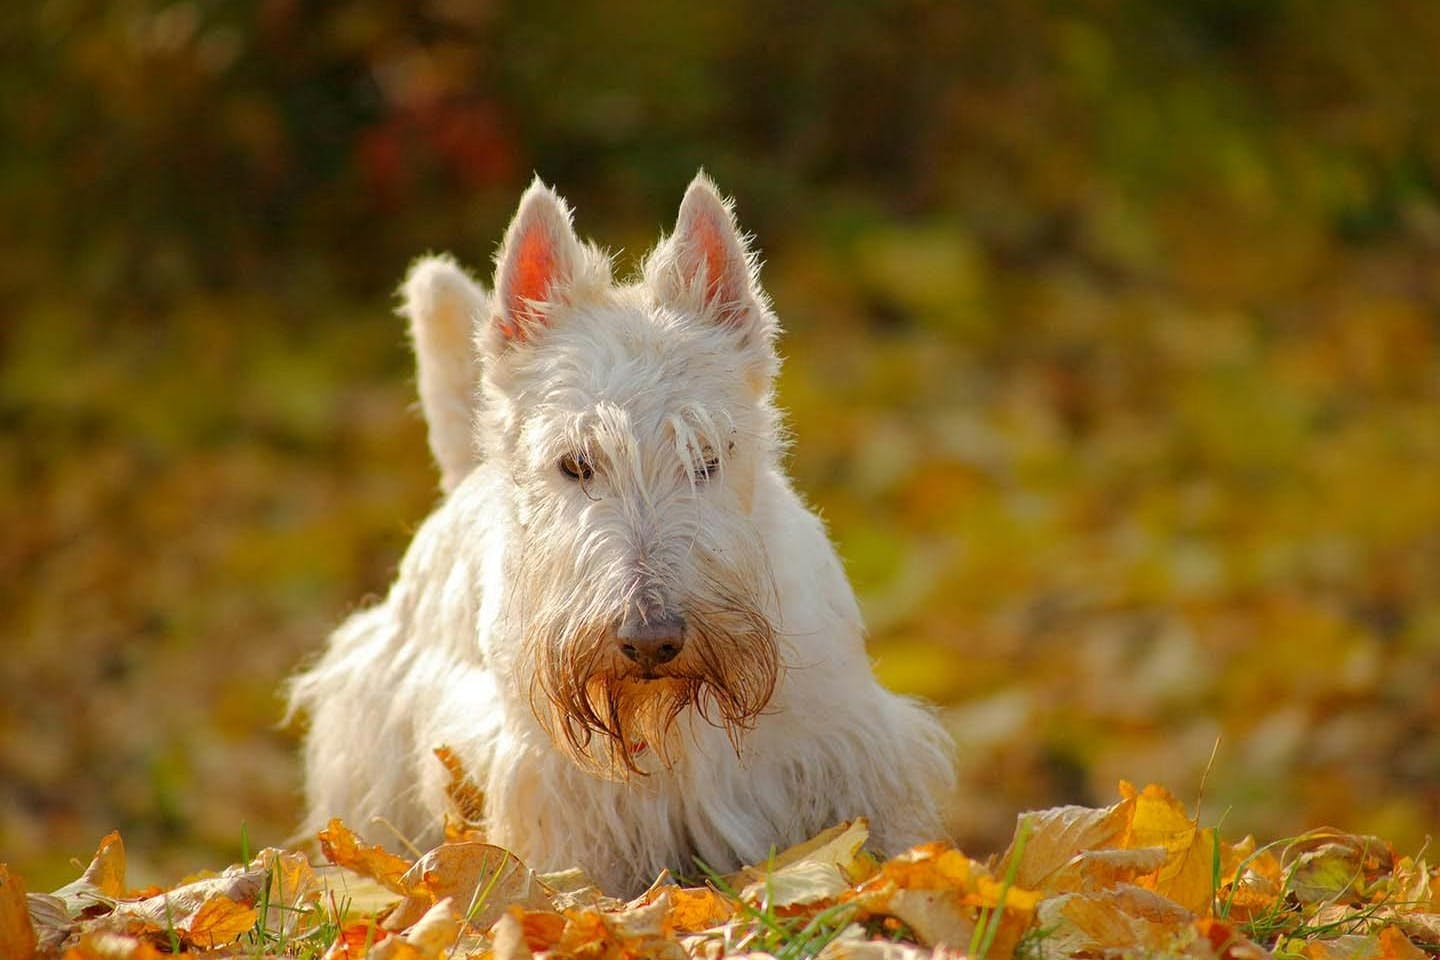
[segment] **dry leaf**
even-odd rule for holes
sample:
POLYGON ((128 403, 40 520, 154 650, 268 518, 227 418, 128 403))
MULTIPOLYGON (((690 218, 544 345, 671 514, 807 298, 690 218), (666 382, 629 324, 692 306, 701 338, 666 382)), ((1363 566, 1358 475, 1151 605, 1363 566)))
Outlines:
POLYGON ((1234 926, 1210 917, 1198 919, 1195 925, 1202 938, 1208 943, 1215 957, 1221 960, 1270 960, 1271 954, 1242 935, 1234 926))
POLYGON ((1129 883, 1141 876, 1158 872, 1167 860, 1167 851, 1159 846, 1136 849, 1110 849, 1082 851, 1046 879, 1046 892, 1053 894, 1072 892, 1097 892, 1120 883, 1129 883))
POLYGON ((696 933, 725 923, 735 915, 735 908, 730 900, 711 888, 676 888, 671 894, 669 911, 666 917, 666 935, 696 933))
POLYGON ((528 944, 523 921, 516 911, 509 911, 497 921, 492 929, 492 960, 532 960, 534 953, 528 944))
POLYGON ((1248 836, 1235 845, 1222 845, 1221 857, 1222 891, 1219 898, 1227 907, 1227 916, 1236 921, 1245 922, 1271 909, 1284 891, 1283 869, 1279 860, 1267 849, 1257 850, 1255 838, 1248 836))
POLYGON ((1100 894, 1065 894, 1042 901, 1036 911, 1036 924, 1049 933, 1039 941, 1039 951, 1044 958, 1084 956, 1153 954, 1175 948, 1178 939, 1194 938, 1193 914, 1150 890, 1126 885, 1100 894))
POLYGON ((260 851, 247 867, 251 872, 265 872, 269 877, 269 887, 266 898, 267 908, 263 921, 265 929, 289 937, 295 933, 302 918, 301 907, 318 899, 321 884, 305 855, 266 847, 260 851))
POLYGON ((1388 874, 1393 866, 1394 860, 1387 844, 1377 838, 1344 833, 1329 828, 1309 832, 1285 850, 1284 861, 1290 872, 1289 889, 1303 903, 1356 903, 1364 899, 1365 891, 1376 876, 1382 872, 1388 874))
POLYGON ((325 955, 325 960, 351 960, 365 956, 369 948, 392 936, 390 932, 380 927, 372 917, 363 921, 347 924, 340 931, 335 941, 325 955))
POLYGON ((103 838, 90 864, 78 879, 53 892, 53 896, 63 900, 72 919, 95 907, 109 908, 110 902, 125 896, 125 878, 126 860, 123 841, 118 831, 112 831, 103 838))
POLYGON ((199 880, 142 900, 121 902, 103 920, 103 927, 131 934, 168 932, 173 929, 183 940, 203 948, 210 948, 225 943, 253 927, 258 913, 254 904, 267 879, 265 872, 235 870, 218 877, 199 880))
POLYGON ((741 874, 747 881, 741 892, 741 899, 754 904, 765 903, 772 907, 786 907, 816 904, 832 900, 847 892, 853 884, 873 876, 878 868, 871 859, 863 854, 863 847, 868 838, 868 821, 862 817, 830 828, 810 840, 792 847, 778 855, 765 868, 747 867, 741 874))
POLYGON ((28 911, 37 936, 37 953, 42 956, 49 956, 58 953, 60 946, 78 929, 79 923, 70 917, 64 901, 53 894, 27 894, 28 911))
POLYGON ((23 884, 18 876, 11 873, 7 865, 0 863, 0 956, 10 960, 30 960, 36 952, 37 936, 35 927, 30 917, 29 906, 23 884))
POLYGON ((1128 788, 1135 805, 1131 826, 1123 844, 1130 848, 1160 847, 1166 851, 1166 863, 1152 876, 1136 881, 1198 914, 1208 913, 1213 901, 1213 880, 1212 869, 1214 834, 1212 830, 1200 830, 1169 791, 1154 785, 1146 786, 1137 796, 1127 784, 1122 786, 1122 793, 1128 788))
POLYGON ((534 909, 545 909, 551 906, 550 894, 534 873, 514 855, 500 847, 481 843, 442 844, 428 852, 396 881, 407 896, 384 923, 389 930, 403 930, 415 922, 439 900, 452 898, 468 922, 479 930, 488 929, 512 904, 534 909))
POLYGON ((982 866, 946 844, 928 844, 917 847, 882 865, 879 872, 855 891, 854 899, 867 913, 893 916, 910 928, 923 946, 968 947, 981 911, 1001 907, 1001 893, 1004 888, 1003 911, 991 956, 1006 957, 1028 924, 1038 898, 1034 892, 1013 886, 1007 889, 982 866))
POLYGON ((961 960, 966 956, 962 951, 919 947, 911 944, 882 940, 867 939, 858 934, 853 936, 842 935, 829 943, 818 955, 818 960, 961 960))
POLYGON ((400 883, 400 879, 411 867, 411 863, 377 845, 365 845, 359 836, 351 830, 340 819, 333 819, 318 835, 322 853, 329 862, 373 879, 396 893, 407 894, 407 889, 400 883))
POLYGON ((64 960, 171 960, 173 955, 162 952, 150 942, 137 936, 110 931, 97 931, 86 935, 64 953, 64 960))
POLYGON ((1083 851, 1117 847, 1129 830, 1136 800, 1130 796, 1107 808, 1099 809, 1071 806, 1021 814, 1017 821, 1016 838, 1000 860, 1002 873, 1016 854, 1022 830, 1028 832, 1014 877, 1016 886, 1051 893, 1050 878, 1058 873, 1083 851))
MULTIPOLYGON (((484 791, 472 781, 455 751, 447 745, 435 748, 433 752, 445 768, 450 777, 445 791, 453 807, 453 812, 474 832, 480 832, 474 825, 484 822, 484 791)), ((483 839, 479 837, 466 837, 463 839, 483 839)))

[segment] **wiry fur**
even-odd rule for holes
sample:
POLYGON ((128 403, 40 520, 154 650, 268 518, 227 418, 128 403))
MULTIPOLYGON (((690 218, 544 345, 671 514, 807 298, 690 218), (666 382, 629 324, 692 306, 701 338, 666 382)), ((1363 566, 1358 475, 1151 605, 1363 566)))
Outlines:
POLYGON ((889 852, 941 835, 940 805, 952 785, 951 742, 926 707, 883 690, 870 671, 856 602, 822 526, 792 490, 781 468, 782 432, 772 399, 777 325, 729 208, 701 174, 684 197, 674 235, 661 240, 633 282, 613 283, 607 257, 575 238, 565 203, 537 181, 525 195, 497 259, 494 295, 488 295, 447 258, 422 259, 403 286, 432 444, 447 495, 416 536, 387 598, 341 625, 320 660, 293 682, 291 706, 311 716, 305 751, 311 828, 336 815, 360 825, 380 815, 419 841, 434 838, 446 807, 445 772, 432 750, 447 744, 483 788, 489 836, 541 870, 580 865, 609 892, 634 892, 666 866, 692 872, 694 856, 720 871, 756 861, 843 818, 868 815, 876 843, 889 852), (648 672, 620 653, 616 630, 628 611, 646 621, 668 612, 684 616, 684 645, 678 656, 648 672), (578 478, 561 471, 560 462, 585 464, 578 478), (473 351, 457 334, 473 320, 473 351))

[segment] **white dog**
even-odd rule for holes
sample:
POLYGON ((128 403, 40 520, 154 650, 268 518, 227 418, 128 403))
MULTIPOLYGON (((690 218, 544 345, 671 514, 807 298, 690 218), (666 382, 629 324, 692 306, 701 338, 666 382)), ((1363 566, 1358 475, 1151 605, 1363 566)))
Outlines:
POLYGON ((387 598, 341 625, 318 662, 294 681, 291 704, 311 716, 305 751, 311 827, 338 815, 359 826, 380 815, 419 840, 435 839, 447 808, 447 776, 433 749, 448 745, 483 790, 487 835, 539 870, 582 866, 608 893, 634 893, 666 866, 693 875, 696 859, 725 872, 859 814, 870 818, 873 840, 888 853, 942 835, 940 808, 953 784, 952 744, 927 707, 885 691, 872 675, 855 598, 821 524, 791 488, 781 466, 785 436, 772 398, 777 324, 729 207, 702 173, 688 187, 673 235, 659 242, 632 283, 613 283, 608 257, 575 236, 566 202, 537 180, 525 194, 502 246, 491 296, 446 258, 425 258, 412 269, 403 290, 417 355, 420 395, 447 496, 418 532, 387 598))

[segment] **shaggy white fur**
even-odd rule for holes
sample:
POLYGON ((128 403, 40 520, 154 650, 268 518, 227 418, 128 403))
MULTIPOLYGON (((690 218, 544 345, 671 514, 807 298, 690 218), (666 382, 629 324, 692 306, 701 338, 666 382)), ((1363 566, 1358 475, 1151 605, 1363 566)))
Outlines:
POLYGON ((420 394, 446 496, 415 537, 388 597, 342 624, 317 662, 292 682, 292 707, 311 717, 305 750, 310 828, 338 815, 358 826, 382 816, 419 842, 436 838, 447 805, 447 776, 433 749, 448 745, 484 791, 484 821, 490 837, 542 871, 580 865, 609 893, 637 892, 664 867, 695 873, 695 857, 721 872, 755 862, 844 818, 868 815, 874 841, 888 853, 942 835, 940 808, 953 785, 952 744, 928 708, 882 689, 870 670, 857 603, 820 522, 793 491, 782 470, 783 433, 772 399, 777 325, 729 206, 702 173, 688 187, 673 234, 659 242, 632 283, 613 283, 607 256, 576 238, 565 202, 537 180, 524 196, 498 255, 493 297, 444 257, 417 262, 402 288, 418 361, 420 394))

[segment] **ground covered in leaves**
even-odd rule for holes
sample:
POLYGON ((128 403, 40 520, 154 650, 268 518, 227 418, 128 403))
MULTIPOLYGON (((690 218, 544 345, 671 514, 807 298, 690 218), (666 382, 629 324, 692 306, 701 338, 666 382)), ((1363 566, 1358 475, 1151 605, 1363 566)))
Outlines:
POLYGON ((421 251, 449 250, 483 273, 525 183, 538 171, 576 205, 579 232, 634 258, 673 220, 683 187, 702 164, 735 199, 786 332, 779 394, 795 438, 789 465, 797 487, 824 517, 859 594, 882 681, 936 702, 956 739, 962 797, 948 830, 969 852, 1003 849, 1017 810, 1107 802, 1117 781, 1162 782, 1190 795, 1214 756, 1205 796, 1234 832, 1277 838, 1336 822, 1415 851, 1440 822, 1440 28, 1435 0, 1339 3, 1322 0, 1008 0, 1004 3, 726 3, 205 0, 40 0, 7 4, 0 28, 0 225, 0 353, 0 854, 38 891, 61 887, 95 839, 118 827, 130 843, 130 881, 141 886, 242 857, 238 823, 262 846, 282 842, 299 819, 299 766, 277 689, 350 611, 386 590, 403 549, 437 495, 393 288, 421 251))
POLYGON ((121 836, 109 834, 80 878, 51 893, 26 893, 23 879, 0 864, 0 956, 8 960, 152 960, 175 955, 215 958, 317 958, 555 960, 718 960, 723 957, 912 960, 934 956, 995 960, 1158 956, 1199 960, 1419 960, 1440 955, 1440 871, 1376 838, 1323 829, 1271 844, 1223 839, 1216 828, 1204 828, 1165 788, 1121 783, 1118 801, 1104 808, 1062 807, 1020 815, 1009 849, 981 862, 945 841, 921 845, 885 862, 868 851, 866 821, 845 822, 761 864, 722 878, 698 863, 688 879, 662 874, 644 894, 627 901, 607 896, 578 871, 539 874, 459 820, 447 825, 447 842, 410 860, 368 843, 336 819, 317 838, 325 862, 313 863, 304 853, 268 848, 219 873, 188 878, 168 889, 129 889, 121 836))

